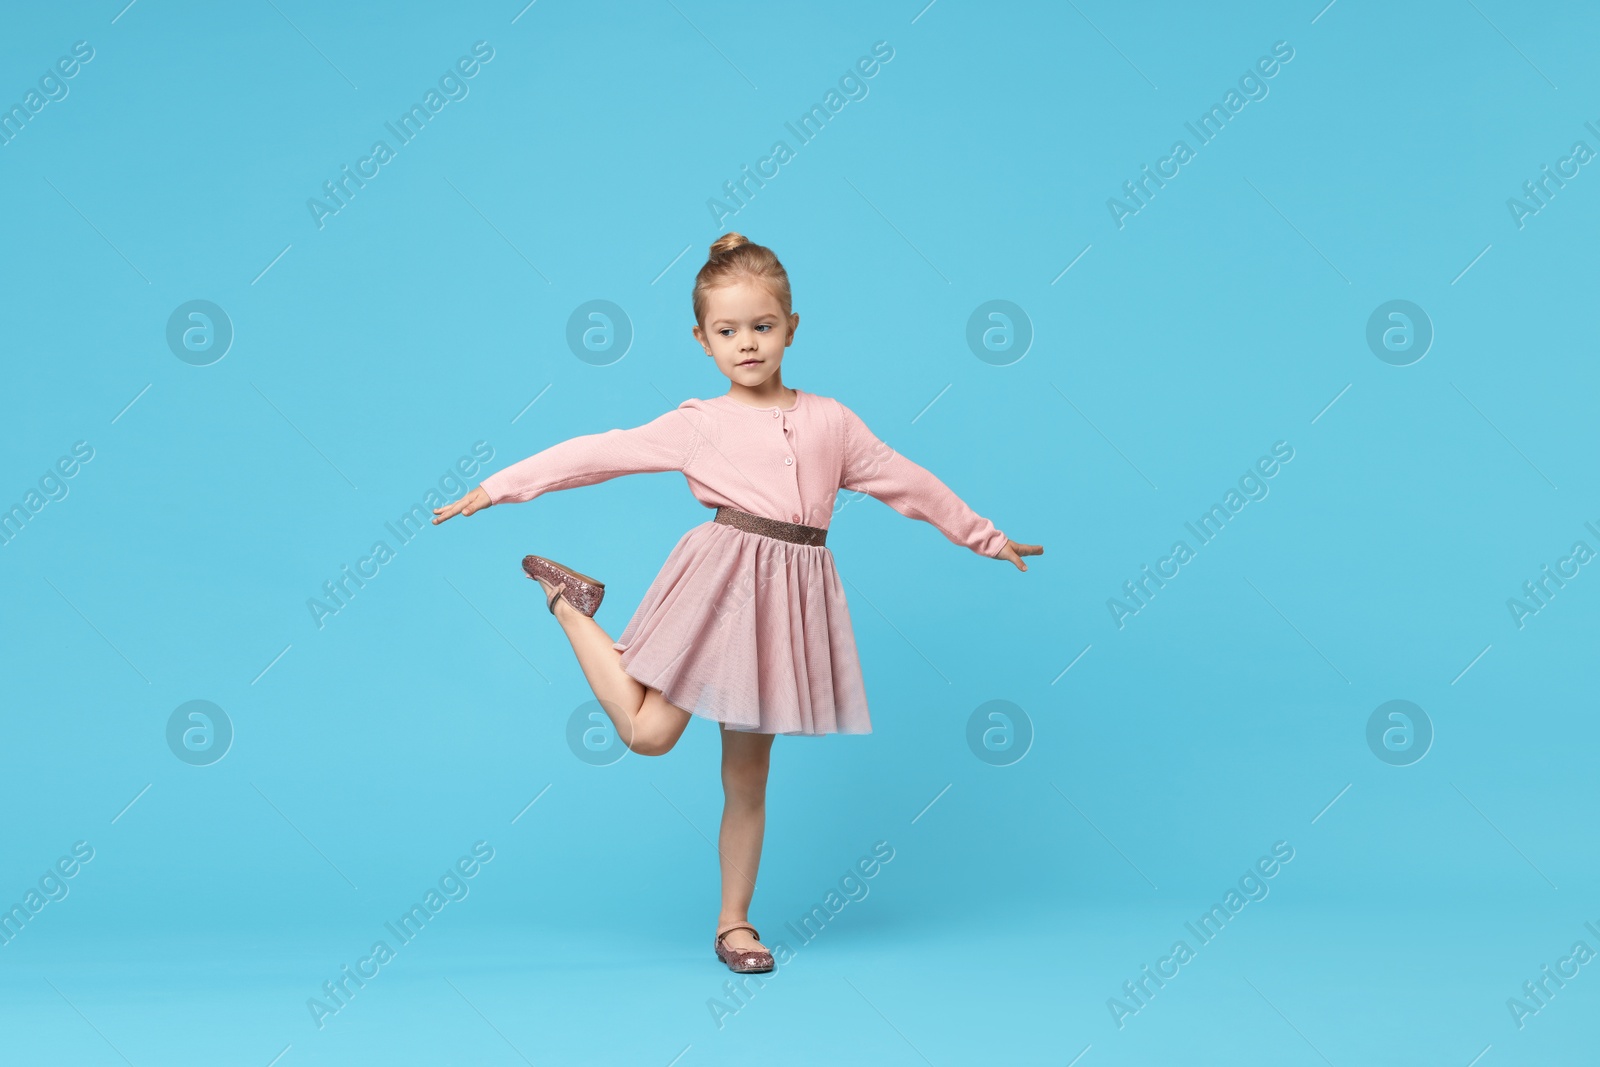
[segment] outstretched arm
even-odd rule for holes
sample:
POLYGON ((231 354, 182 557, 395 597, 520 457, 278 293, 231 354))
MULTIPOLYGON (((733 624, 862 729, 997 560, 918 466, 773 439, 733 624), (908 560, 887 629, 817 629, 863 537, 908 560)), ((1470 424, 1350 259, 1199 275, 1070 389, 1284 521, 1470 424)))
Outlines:
POLYGON ((993 523, 975 512, 931 472, 896 452, 873 434, 853 411, 841 405, 844 416, 843 435, 844 468, 840 486, 873 496, 908 517, 926 521, 940 530, 948 540, 986 556, 1007 560, 1025 571, 1020 555, 1042 554, 1042 546, 1020 545, 1006 537, 993 523))
POLYGON ((680 408, 665 413, 641 426, 575 437, 556 444, 492 474, 465 497, 444 508, 436 509, 435 525, 458 513, 467 515, 494 504, 529 501, 547 492, 593 484, 626 474, 686 469, 701 437, 692 414, 680 408))

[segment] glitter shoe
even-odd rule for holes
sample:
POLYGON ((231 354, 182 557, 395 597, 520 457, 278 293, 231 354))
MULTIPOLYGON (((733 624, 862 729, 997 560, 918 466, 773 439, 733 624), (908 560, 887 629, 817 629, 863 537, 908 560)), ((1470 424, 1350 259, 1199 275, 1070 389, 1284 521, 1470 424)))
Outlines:
POLYGON ((521 564, 529 579, 546 581, 555 588, 547 600, 547 606, 554 615, 554 603, 558 597, 566 600, 581 614, 592 618, 599 606, 604 594, 604 583, 537 555, 527 555, 521 564))
POLYGON ((735 949, 726 946, 723 941, 729 933, 739 929, 748 929, 756 940, 760 940, 759 934, 754 927, 746 923, 735 923, 717 933, 714 943, 714 949, 717 957, 736 973, 764 973, 774 970, 774 962, 770 951, 735 949))

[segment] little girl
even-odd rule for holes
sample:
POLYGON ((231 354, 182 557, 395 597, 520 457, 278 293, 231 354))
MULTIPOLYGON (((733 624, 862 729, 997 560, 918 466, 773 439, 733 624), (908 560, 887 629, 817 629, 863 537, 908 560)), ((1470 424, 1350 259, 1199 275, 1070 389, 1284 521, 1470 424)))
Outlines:
POLYGON ((597 698, 630 751, 651 756, 670 751, 694 714, 719 722, 725 804, 720 833, 722 897, 714 945, 717 957, 738 973, 771 971, 774 960, 747 919, 762 847, 769 754, 775 734, 867 733, 872 729, 845 594, 825 539, 838 489, 866 492, 908 516, 934 524, 951 542, 1027 570, 1021 556, 1042 554, 1042 546, 1015 543, 971 509, 934 475, 886 446, 842 402, 783 385, 779 368, 799 323, 785 269, 771 250, 730 232, 714 242, 693 287, 694 336, 731 386, 724 395, 688 400, 644 425, 567 439, 497 472, 458 501, 435 510, 434 524, 489 507, 638 472, 680 471, 715 517, 684 533, 615 643, 593 618, 605 591, 603 582, 535 554, 522 561, 527 575, 539 582, 597 698))

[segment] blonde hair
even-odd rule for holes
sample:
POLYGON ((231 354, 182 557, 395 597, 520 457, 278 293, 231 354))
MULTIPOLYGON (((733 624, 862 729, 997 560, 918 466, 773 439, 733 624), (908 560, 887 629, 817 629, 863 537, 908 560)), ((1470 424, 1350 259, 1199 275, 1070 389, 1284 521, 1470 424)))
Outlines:
POLYGON ((697 324, 704 326, 708 291, 713 288, 730 284, 745 278, 752 278, 766 285, 781 305, 785 317, 792 313, 792 297, 788 274, 774 252, 766 247, 752 242, 740 234, 729 231, 710 245, 709 258, 697 274, 693 291, 693 310, 697 324))

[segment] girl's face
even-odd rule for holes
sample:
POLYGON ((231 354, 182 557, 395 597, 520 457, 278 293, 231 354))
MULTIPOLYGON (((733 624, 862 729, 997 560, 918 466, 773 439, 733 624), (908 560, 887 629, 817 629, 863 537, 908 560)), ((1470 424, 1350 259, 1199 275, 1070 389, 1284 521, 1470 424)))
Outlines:
POLYGON ((742 279, 707 291, 705 323, 694 327, 693 334, 724 375, 737 385, 754 388, 777 377, 785 349, 792 343, 799 320, 798 312, 785 316, 776 296, 765 285, 754 279, 742 279))

